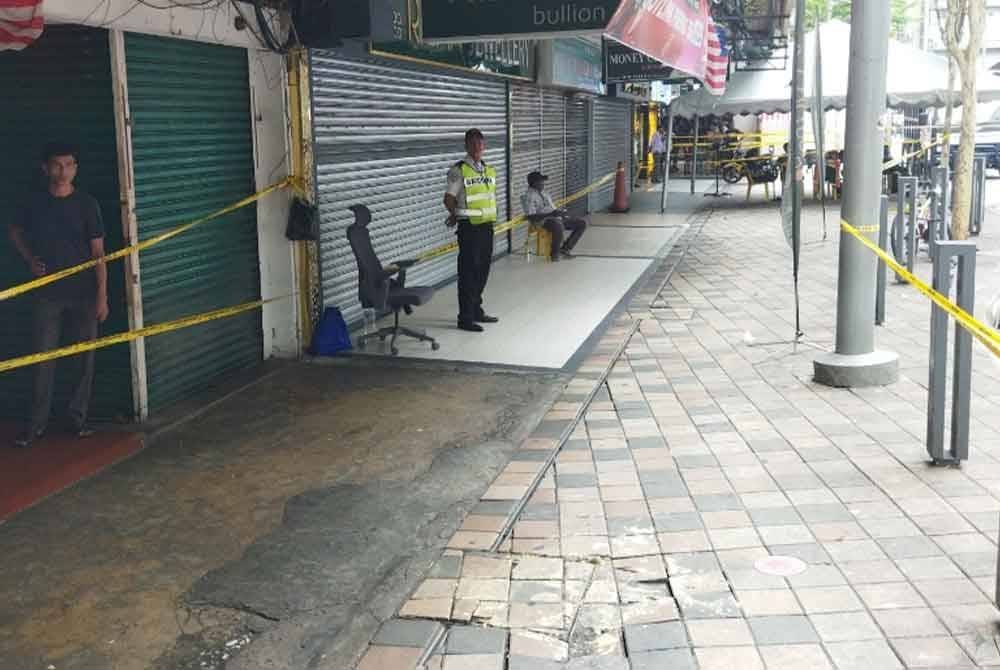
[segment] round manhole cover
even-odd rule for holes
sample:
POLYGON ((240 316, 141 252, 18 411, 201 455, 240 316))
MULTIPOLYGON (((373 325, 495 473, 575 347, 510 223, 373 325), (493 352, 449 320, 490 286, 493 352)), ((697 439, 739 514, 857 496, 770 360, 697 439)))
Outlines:
POLYGON ((801 560, 793 557, 785 556, 770 556, 757 560, 754 565, 755 569, 761 573, 773 576, 788 577, 800 574, 807 570, 807 564, 801 560))

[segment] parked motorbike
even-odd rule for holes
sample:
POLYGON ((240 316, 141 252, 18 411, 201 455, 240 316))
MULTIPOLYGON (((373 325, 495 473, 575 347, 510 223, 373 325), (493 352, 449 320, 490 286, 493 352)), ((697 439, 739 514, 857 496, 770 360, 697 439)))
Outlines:
POLYGON ((735 151, 732 158, 721 166, 721 177, 726 183, 733 184, 737 183, 745 177, 749 177, 753 183, 772 183, 780 177, 781 168, 778 161, 773 155, 760 156, 758 150, 756 148, 743 151, 735 151))

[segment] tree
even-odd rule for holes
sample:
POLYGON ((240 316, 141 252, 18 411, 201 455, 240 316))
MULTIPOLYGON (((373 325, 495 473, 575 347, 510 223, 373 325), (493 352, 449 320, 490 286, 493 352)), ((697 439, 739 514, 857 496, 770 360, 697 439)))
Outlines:
MULTIPOLYGON (((849 22, 851 15, 851 0, 807 0, 807 30, 815 27, 817 15, 825 20, 834 19, 849 22)), ((890 0, 892 7, 892 33, 897 36, 902 36, 905 32, 908 25, 915 17, 915 11, 919 5, 919 0, 890 0)))
MULTIPOLYGON (((985 0, 947 0, 947 8, 943 21, 939 10, 942 34, 949 56, 949 85, 952 85, 951 74, 956 67, 961 79, 961 102, 962 106, 961 137, 953 179, 954 180, 951 231, 953 239, 963 240, 968 238, 972 185, 972 166, 974 157, 976 122, 976 84, 977 58, 981 47, 986 20, 985 0)), ((950 107, 951 99, 949 94, 949 106, 946 110, 945 147, 950 144, 947 135, 951 129, 950 107)), ((947 149, 943 155, 949 157, 947 149)))

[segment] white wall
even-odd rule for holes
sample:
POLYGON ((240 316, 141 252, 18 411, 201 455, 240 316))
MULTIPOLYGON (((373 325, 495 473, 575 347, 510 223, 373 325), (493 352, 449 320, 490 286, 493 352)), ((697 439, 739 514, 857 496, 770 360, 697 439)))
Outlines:
MULTIPOLYGON (((131 0, 46 0, 44 7, 46 20, 55 23, 70 23, 247 48, 250 76, 254 137, 255 174, 258 188, 263 188, 288 175, 288 141, 286 113, 286 75, 284 57, 264 49, 251 30, 237 30, 234 23, 238 15, 231 2, 225 2, 210 8, 183 8, 159 9, 131 0)), ((297 322, 297 302, 294 295, 296 284, 291 245, 284 237, 289 198, 286 190, 257 202, 261 284, 261 293, 264 298, 290 296, 263 308, 264 357, 297 357, 300 352, 297 322)), ((257 26, 251 7, 241 2, 242 13, 255 30, 257 26)))
MULTIPOLYGON (((300 354, 297 321, 296 277, 292 245, 284 236, 291 193, 287 189, 268 196, 258 202, 258 231, 262 298, 288 297, 263 306, 264 357, 294 358, 300 354)), ((286 104, 287 80, 284 56, 252 49, 249 53, 251 98, 253 104, 256 184, 259 191, 282 179, 289 172, 286 104)))

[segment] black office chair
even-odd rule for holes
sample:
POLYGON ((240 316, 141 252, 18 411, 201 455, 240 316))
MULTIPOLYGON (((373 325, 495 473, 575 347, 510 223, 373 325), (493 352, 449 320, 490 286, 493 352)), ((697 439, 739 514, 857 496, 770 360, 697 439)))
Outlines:
POLYGON ((364 348, 369 339, 377 337, 382 341, 391 334, 390 348, 392 355, 399 355, 395 345, 397 336, 401 334, 422 341, 430 342, 433 350, 439 350, 439 345, 434 339, 423 333, 400 326, 399 321, 400 309, 412 315, 412 307, 422 305, 430 301, 434 293, 434 288, 425 286, 406 286, 406 269, 414 265, 417 260, 402 260, 383 267, 374 251, 367 226, 371 220, 371 211, 364 205, 354 205, 349 208, 355 215, 355 222, 347 228, 347 236, 356 260, 359 274, 358 295, 363 308, 372 308, 380 312, 391 309, 394 315, 394 324, 358 338, 356 343, 359 348, 364 348))

